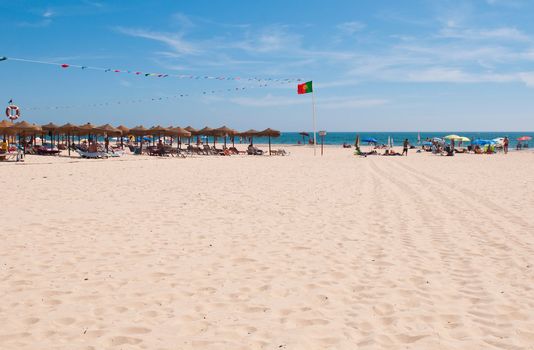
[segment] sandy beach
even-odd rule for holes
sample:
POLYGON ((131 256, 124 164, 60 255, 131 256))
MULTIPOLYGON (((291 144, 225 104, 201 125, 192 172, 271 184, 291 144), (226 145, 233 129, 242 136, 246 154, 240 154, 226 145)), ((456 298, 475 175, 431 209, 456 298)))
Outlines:
POLYGON ((534 349, 534 200, 534 152, 487 155, 459 155, 448 157, 412 153, 407 157, 355 157, 350 150, 327 146, 324 157, 315 157, 309 147, 287 147, 290 156, 198 156, 184 159, 126 155, 117 159, 98 160, 29 156, 24 163, 0 164, 2 196, 0 287, 0 349, 446 349, 534 349))

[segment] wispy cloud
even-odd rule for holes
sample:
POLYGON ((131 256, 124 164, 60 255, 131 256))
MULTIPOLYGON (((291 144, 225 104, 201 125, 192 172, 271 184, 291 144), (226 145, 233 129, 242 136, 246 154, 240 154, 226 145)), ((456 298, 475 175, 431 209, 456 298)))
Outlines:
POLYGON ((201 51, 198 46, 184 39, 182 33, 175 33, 157 32, 148 30, 131 28, 117 27, 116 30, 123 34, 135 37, 153 40, 166 44, 170 48, 177 54, 182 55, 193 55, 197 54, 201 51))
MULTIPOLYGON (((291 97, 268 94, 261 97, 235 97, 227 100, 219 97, 210 97, 208 101, 217 102, 221 101, 228 102, 242 106, 249 107, 284 107, 288 106, 308 104, 310 103, 309 99, 303 98, 300 96, 291 97)), ((381 106, 389 103, 389 100, 378 98, 366 98, 359 96, 336 96, 334 97, 318 97, 316 103, 318 108, 329 109, 365 108, 369 108, 381 106)))
POLYGON ((500 40, 523 41, 531 41, 530 37, 516 28, 510 27, 502 27, 491 29, 463 29, 451 27, 447 27, 440 31, 439 36, 446 38, 473 40, 500 40))
POLYGON ((364 29, 367 26, 363 23, 358 21, 353 21, 349 22, 345 22, 338 25, 337 26, 338 29, 344 34, 348 35, 352 35, 364 29))

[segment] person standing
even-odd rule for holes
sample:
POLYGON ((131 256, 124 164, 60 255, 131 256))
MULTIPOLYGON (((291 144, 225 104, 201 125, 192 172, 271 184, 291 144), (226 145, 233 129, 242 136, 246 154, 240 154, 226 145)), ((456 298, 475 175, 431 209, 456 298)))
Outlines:
POLYGON ((508 152, 509 144, 509 140, 507 136, 506 136, 503 141, 503 149, 505 154, 509 153, 508 152))
POLYGON ((403 143, 403 150, 402 155, 406 155, 406 156, 408 155, 408 151, 409 143, 408 139, 405 139, 403 143))

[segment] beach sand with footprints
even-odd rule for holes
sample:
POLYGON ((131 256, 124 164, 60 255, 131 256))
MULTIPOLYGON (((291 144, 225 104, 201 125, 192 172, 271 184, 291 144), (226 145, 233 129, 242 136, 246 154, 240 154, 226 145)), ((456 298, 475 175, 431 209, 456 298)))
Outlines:
POLYGON ((287 147, 291 154, 285 157, 251 156, 171 158, 125 156, 117 159, 97 160, 28 156, 25 163, 1 164, 2 208, 0 278, 0 349, 441 349, 534 349, 534 200, 534 154, 530 152, 493 155, 461 155, 446 157, 410 153, 409 157, 354 157, 351 150, 328 147, 324 157, 315 157, 308 147, 287 147))

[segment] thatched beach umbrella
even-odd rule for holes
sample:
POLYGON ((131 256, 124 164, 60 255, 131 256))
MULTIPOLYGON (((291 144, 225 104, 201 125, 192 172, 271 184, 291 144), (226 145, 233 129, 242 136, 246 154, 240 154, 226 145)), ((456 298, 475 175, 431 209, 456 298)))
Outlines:
POLYGON ((106 152, 108 152, 109 142, 109 136, 121 136, 123 132, 109 124, 105 124, 94 128, 95 135, 96 134, 101 134, 105 135, 106 139, 106 152))
POLYGON ((70 157, 71 145, 71 137, 79 132, 79 126, 70 123, 66 123, 57 129, 58 133, 62 133, 67 135, 67 140, 68 146, 67 144, 68 150, 68 154, 70 157))
POLYGON ((119 125, 119 126, 115 128, 119 130, 122 132, 121 141, 121 148, 123 148, 123 136, 128 135, 130 130, 130 129, 123 125, 119 125))
POLYGON ((43 136, 44 138, 44 133, 47 133, 50 137, 52 148, 54 145, 54 137, 53 139, 54 134, 57 134, 59 140, 59 134, 57 131, 59 127, 59 126, 51 122, 49 123, 41 126, 41 127, 43 131, 43 136))
MULTIPOLYGON (((18 135, 19 137, 19 143, 20 141, 21 135, 24 139, 27 136, 35 135, 38 132, 43 130, 35 124, 31 124, 26 121, 22 121, 13 125, 10 129, 10 131, 12 131, 18 135)), ((26 152, 26 143, 25 141, 23 145, 24 153, 25 154, 26 152)))
POLYGON ((189 137, 193 134, 192 133, 185 129, 180 127, 176 127, 174 128, 170 128, 169 131, 170 134, 177 136, 178 140, 178 147, 180 147, 181 143, 181 137, 186 137, 191 138, 189 137))
POLYGON ((5 120, 1 120, 3 121, 0 121, 0 132, 3 136, 3 140, 5 143, 6 139, 6 135, 14 133, 13 132, 12 128, 14 124, 14 123, 10 121, 5 120))
MULTIPOLYGON (((190 126, 188 126, 184 128, 186 130, 190 132, 191 134, 191 136, 194 136, 198 135, 198 130, 190 126)), ((189 146, 191 142, 191 137, 189 137, 189 146)))
POLYGON ((258 135, 259 132, 258 131, 253 129, 249 129, 249 130, 239 133, 240 136, 247 137, 250 139, 250 144, 253 145, 253 137, 258 135))
POLYGON ((214 133, 217 137, 218 136, 224 137, 224 145, 226 148, 226 137, 229 137, 227 136, 233 137, 236 133, 236 131, 227 127, 228 126, 222 126, 222 127, 215 129, 214 128, 214 133))
POLYGON ((130 134, 134 135, 132 136, 140 137, 140 154, 142 153, 143 137, 146 135, 150 134, 148 130, 144 126, 140 125, 130 129, 130 134))
MULTIPOLYGON (((214 136, 213 131, 215 129, 210 128, 206 126, 202 129, 198 131, 198 135, 208 136, 214 136)), ((206 141, 208 140, 207 138, 206 141)), ((207 141, 206 143, 208 143, 207 141)), ((214 139, 215 141, 215 138, 214 139)))
POLYGON ((83 135, 87 135, 88 141, 91 139, 91 136, 94 131, 95 127, 94 125, 88 122, 89 123, 84 124, 79 126, 78 134, 79 136, 83 135))
POLYGON ((258 136, 267 136, 269 140, 269 155, 271 155, 271 137, 278 137, 281 135, 280 131, 268 128, 258 133, 258 136))
POLYGON ((161 126, 161 125, 158 125, 151 127, 149 130, 150 135, 158 135, 158 140, 162 139, 161 138, 161 135, 163 135, 167 134, 168 130, 167 128, 161 126))

